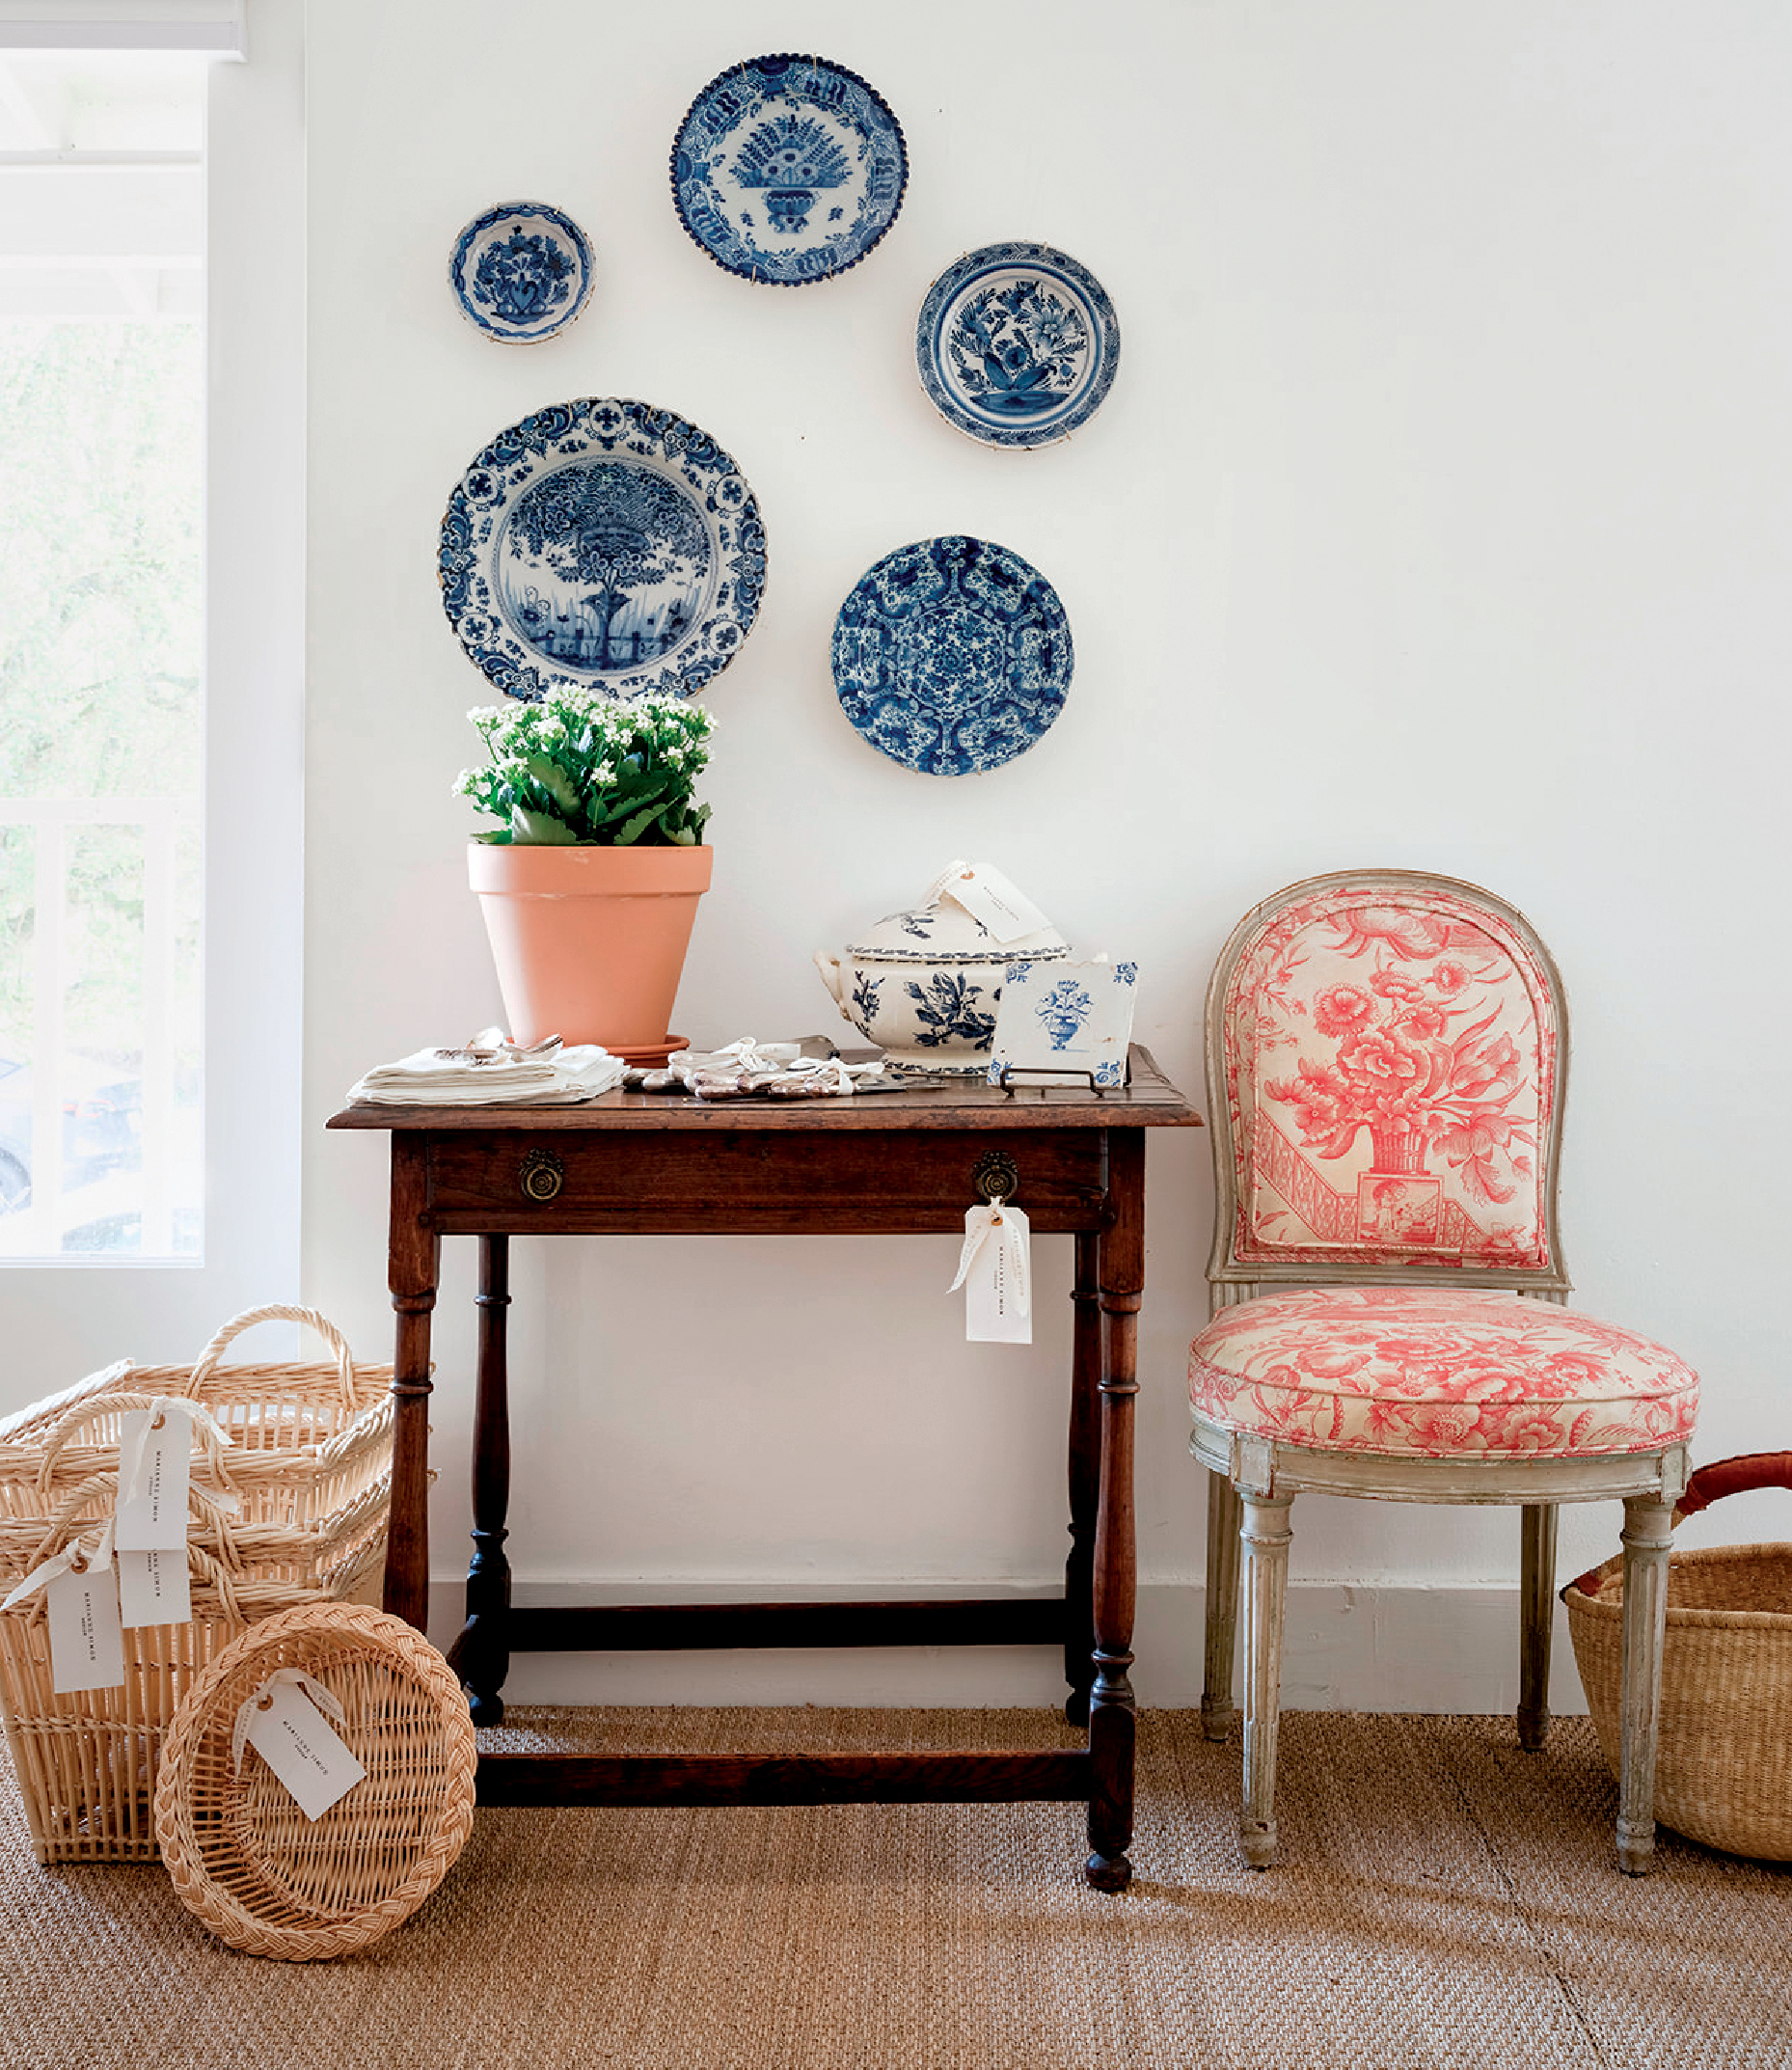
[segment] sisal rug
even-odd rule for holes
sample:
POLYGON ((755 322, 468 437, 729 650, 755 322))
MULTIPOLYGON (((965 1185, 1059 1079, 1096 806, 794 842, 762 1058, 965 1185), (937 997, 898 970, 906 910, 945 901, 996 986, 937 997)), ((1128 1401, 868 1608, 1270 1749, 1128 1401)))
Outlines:
MULTIPOLYGON (((181 1910, 159 1868, 36 1868, 10 1773, 0 1778, 0 2066, 46 2070, 1734 2070, 1792 2066, 1792 1870, 1719 1856, 1665 1834, 1652 1878, 1621 1879, 1612 1863, 1615 1800, 1585 1720, 1558 1721, 1545 1754, 1523 1757, 1507 1719, 1287 1715, 1282 1731, 1281 1866, 1254 1875, 1235 1856, 1237 1749, 1208 1746, 1192 1712, 1143 1718, 1135 1887, 1119 1899, 1084 1888, 1081 1807, 1039 1806, 481 1811, 465 1853, 432 1902, 382 1945, 333 1966, 280 1966, 222 1949, 181 1910)), ((809 1710, 537 1711, 492 1742, 684 1749, 1061 1744, 1068 1737, 1047 1712, 809 1710)))

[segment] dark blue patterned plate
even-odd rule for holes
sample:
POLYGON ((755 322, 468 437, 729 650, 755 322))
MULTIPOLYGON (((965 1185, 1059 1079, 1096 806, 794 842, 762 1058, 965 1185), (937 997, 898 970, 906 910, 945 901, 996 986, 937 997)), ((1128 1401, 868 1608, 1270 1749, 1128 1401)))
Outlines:
POLYGON ((514 203, 496 205, 467 225, 458 237, 449 264, 449 281, 463 313, 488 336, 507 342, 534 342, 556 335, 576 320, 589 297, 593 279, 591 248, 581 228, 562 211, 543 204, 514 203))
POLYGON ((1105 397, 1117 368, 1121 336, 1112 306, 1098 281, 1077 261, 1046 245, 1006 242, 967 254, 937 278, 924 300, 915 334, 918 370, 929 396, 951 423, 983 442, 1003 447, 1033 448, 1064 437, 1087 422, 1105 397))
POLYGON ((1024 560, 1000 545, 953 534, 918 542, 884 557, 866 573, 841 607, 832 637, 832 665, 838 697, 851 722, 872 746, 910 768, 932 775, 956 776, 996 768, 1034 745, 1052 724, 1064 705, 1074 663, 1067 614, 1052 586, 1024 560))
POLYGON ((783 54, 745 61, 717 77, 696 96, 678 132, 670 160, 674 202, 688 232, 720 266, 749 281, 795 286, 827 279, 860 261, 886 232, 901 207, 908 169, 902 129, 884 100, 858 75, 819 58, 783 54))
POLYGON ((757 616, 766 579, 765 534, 754 497, 734 460, 693 423, 636 400, 584 398, 541 410, 501 432, 475 459, 452 493, 443 523, 438 563, 447 613, 467 653, 496 690, 529 702, 566 685, 621 697, 655 689, 689 695, 732 661, 757 616))

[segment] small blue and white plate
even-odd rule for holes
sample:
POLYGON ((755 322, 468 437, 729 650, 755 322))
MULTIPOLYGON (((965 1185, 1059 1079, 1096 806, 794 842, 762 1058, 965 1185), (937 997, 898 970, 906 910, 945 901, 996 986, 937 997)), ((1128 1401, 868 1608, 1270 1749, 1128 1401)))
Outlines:
POLYGON ((731 663, 756 619, 766 578, 765 533, 754 496, 734 460, 698 427, 669 412, 625 398, 582 398, 541 410, 500 432, 474 459, 450 496, 442 526, 438 564, 447 613, 468 655, 495 690, 528 702, 567 685, 621 698, 653 690, 690 695, 731 663))
POLYGON ((863 259, 890 228, 901 206, 909 169, 901 126, 882 97, 858 75, 820 58, 781 54, 742 62, 711 81, 695 98, 678 132, 671 154, 671 181, 679 216, 693 240, 726 270, 752 282, 799 286, 829 278, 863 259))
POLYGON ((964 257, 937 278, 924 300, 915 334, 918 370, 928 395, 951 423, 985 444, 1027 449, 1059 440, 1086 423, 1107 395, 1119 364, 1120 335, 1113 308, 1100 283, 1077 261, 1046 245, 1013 242, 986 247, 964 257))
POLYGON ((509 342, 530 343, 553 337, 570 325, 585 308, 594 280, 590 246, 581 228, 563 212, 545 204, 513 203, 496 205, 469 223, 458 236, 449 264, 449 281, 463 313, 489 337, 509 342))
POLYGON ((1002 545, 951 534, 914 543, 884 557, 863 576, 839 610, 832 640, 832 666, 838 698, 849 720, 867 742, 896 761, 924 774, 951 776, 992 770, 1031 748, 1052 724, 1064 705, 1073 667, 1071 628, 1063 606, 1049 581, 1002 545))

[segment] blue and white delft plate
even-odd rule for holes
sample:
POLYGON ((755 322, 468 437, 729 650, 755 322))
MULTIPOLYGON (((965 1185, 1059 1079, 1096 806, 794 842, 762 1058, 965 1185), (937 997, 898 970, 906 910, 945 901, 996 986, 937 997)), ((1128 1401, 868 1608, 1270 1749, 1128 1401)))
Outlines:
POLYGON ((923 302, 916 332, 917 366, 928 395, 952 424, 983 442, 1001 447, 1032 448, 1060 439, 1085 423, 1104 399, 1117 369, 1121 338, 1114 311, 1100 284, 1077 261, 1045 245, 1003 242, 964 256, 937 279, 923 302))
POLYGON ((716 78, 696 96, 678 132, 670 161, 675 204, 688 232, 721 267, 752 282, 800 286, 833 276, 863 259, 895 221, 909 172, 903 136, 897 119, 874 89, 853 72, 819 58, 783 54, 745 61, 716 78))
POLYGON ((543 204, 514 203, 494 206, 466 226, 458 238, 449 263, 449 281, 463 313, 488 336, 503 341, 529 343, 551 338, 571 324, 584 310, 594 281, 591 249, 582 229, 562 211, 543 204))
POLYGON ((758 614, 766 575, 765 534, 756 501, 734 460, 703 431, 673 414, 632 399, 583 398, 543 409, 500 432, 475 459, 451 494, 442 527, 438 564, 448 616, 469 656, 495 689, 528 702, 565 685, 622 697, 656 689, 689 695, 732 662, 758 614))
POLYGON ((1033 746, 1054 722, 1065 702, 1074 662, 1068 617, 1053 586, 1022 558, 1000 545, 951 534, 918 542, 884 557, 860 580, 841 608, 833 632, 832 664, 837 695, 850 721, 869 743, 893 759, 923 773, 954 776, 996 768, 1033 746))

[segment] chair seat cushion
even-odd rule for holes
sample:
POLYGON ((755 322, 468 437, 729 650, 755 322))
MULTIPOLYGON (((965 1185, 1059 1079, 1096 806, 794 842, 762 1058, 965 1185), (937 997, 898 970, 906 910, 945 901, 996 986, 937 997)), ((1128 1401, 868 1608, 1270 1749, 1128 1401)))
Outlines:
POLYGON ((1192 1344, 1190 1367, 1191 1403, 1200 1416, 1223 1428, 1314 1448, 1421 1457, 1561 1457, 1648 1452, 1690 1436, 1696 1419, 1697 1375, 1669 1349, 1616 1324, 1512 1294, 1404 1287, 1281 1292, 1222 1309, 1192 1344))

